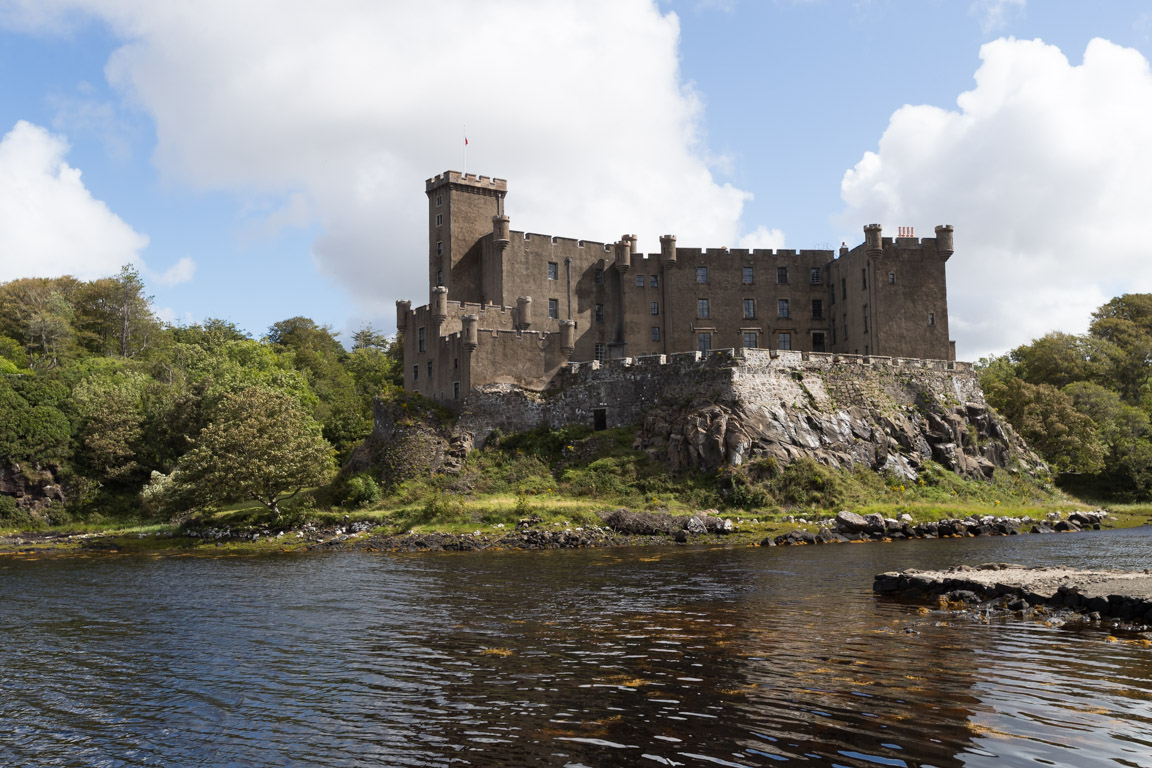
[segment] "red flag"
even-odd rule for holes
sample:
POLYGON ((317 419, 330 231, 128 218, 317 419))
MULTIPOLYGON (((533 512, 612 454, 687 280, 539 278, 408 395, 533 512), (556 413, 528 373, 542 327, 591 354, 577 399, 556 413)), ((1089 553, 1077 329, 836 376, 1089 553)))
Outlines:
POLYGON ((468 144, 468 140, 466 136, 464 139, 464 143, 466 147, 468 144))

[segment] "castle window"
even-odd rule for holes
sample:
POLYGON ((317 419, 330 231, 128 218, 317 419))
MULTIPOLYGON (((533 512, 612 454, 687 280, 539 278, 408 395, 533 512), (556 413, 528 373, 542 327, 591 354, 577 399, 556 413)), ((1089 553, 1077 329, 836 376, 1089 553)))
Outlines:
POLYGON ((708 299, 698 299, 698 312, 697 317, 701 319, 708 319, 710 316, 710 307, 708 299))
POLYGON ((454 366, 453 364, 454 369, 458 369, 459 367, 459 358, 454 358, 454 366))
POLYGON ((743 344, 744 348, 757 348, 757 332, 743 332, 743 344))
POLYGON ((598 323, 602 323, 605 321, 604 308, 602 304, 596 304, 594 312, 595 312, 595 321, 598 323))
POLYGON ((443 198, 442 194, 437 194, 435 197, 435 206, 438 207, 442 206, 443 198))
POLYGON ((846 300, 847 296, 846 295, 846 278, 842 278, 841 282, 842 294, 842 300, 846 300))
POLYGON ((862 289, 867 290, 867 272, 866 268, 862 268, 862 289))
POLYGON ((426 352, 426 329, 423 327, 419 327, 417 334, 417 340, 418 352, 426 352))
POLYGON ((825 352, 825 333, 813 333, 812 339, 813 352, 825 352))
POLYGON ((429 379, 432 377, 433 367, 433 361, 427 361, 427 372, 429 379))
POLYGON ((660 341, 660 328, 657 326, 651 326, 650 337, 651 341, 656 342, 660 341))
POLYGON ((742 283, 746 285, 754 284, 754 268, 750 266, 746 266, 742 268, 742 283))
POLYGON ((442 226, 443 222, 443 214, 436 214, 435 219, 435 226, 438 228, 442 226))
POLYGON ((547 269, 547 275, 549 280, 558 280, 558 262, 548 262, 547 269))
POLYGON ((778 318, 786 319, 790 317, 789 303, 789 299, 778 299, 778 318))
POLYGON ((437 256, 443 256, 443 245, 442 241, 437 241, 436 246, 436 252, 437 256))
POLYGON ((453 399, 459 399, 460 395, 460 382, 453 382, 453 399))
POLYGON ((558 299, 552 298, 548 300, 548 317, 552 319, 558 318, 558 299))
POLYGON ((821 299, 812 299, 811 303, 812 311, 812 317, 815 319, 823 319, 823 303, 821 299))
POLYGON ((788 271, 787 267, 777 267, 777 284, 788 284, 788 271))
POLYGON ((931 326, 935 326, 935 318, 934 313, 930 312, 929 314, 928 312, 928 325, 931 326))
POLYGON ((821 269, 817 267, 810 269, 810 285, 820 285, 822 281, 821 269))
POLYGON ((443 270, 437 270, 436 277, 436 286, 443 286, 443 270))
POLYGON ((749 298, 743 299, 743 315, 744 319, 755 319, 755 299, 749 298))
POLYGON ((869 330, 869 315, 868 306, 866 303, 863 308, 863 332, 868 334, 869 330))
POLYGON ((419 381, 419 365, 413 365, 413 381, 419 381))
POLYGON ((659 315, 659 302, 654 301, 650 303, 650 315, 659 315))
POLYGON ((606 345, 603 343, 595 343, 595 360, 602 362, 606 359, 606 345))
POLYGON ((778 333, 777 336, 779 350, 792 350, 791 341, 791 333, 778 333))
POLYGON ((696 269, 696 282, 699 284, 704 284, 708 283, 708 268, 705 266, 698 266, 696 269))
POLYGON ((603 284, 604 278, 604 269, 596 269, 594 273, 594 279, 596 284, 603 284))
POLYGON ((846 341, 848 337, 848 329, 847 314, 843 314, 843 334, 846 341))
POLYGON ((895 272, 889 272, 888 275, 888 282, 891 286, 891 284, 895 284, 896 280, 895 272))
POLYGON ((709 353, 711 349, 711 332, 702 332, 697 334, 697 350, 705 355, 709 353))
POLYGON ((635 277, 635 283, 636 287, 643 288, 645 285, 645 276, 641 274, 637 274, 635 277))
POLYGON ((657 288, 659 285, 659 275, 651 275, 650 278, 650 284, 649 282, 651 288, 657 288))

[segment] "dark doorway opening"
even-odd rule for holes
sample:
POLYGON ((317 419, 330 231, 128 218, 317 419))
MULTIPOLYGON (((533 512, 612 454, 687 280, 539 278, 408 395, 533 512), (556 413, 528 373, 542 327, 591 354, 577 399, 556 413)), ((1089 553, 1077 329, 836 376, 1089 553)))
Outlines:
POLYGON ((594 431, 601 431, 607 429, 607 418, 606 409, 602 408, 598 408, 593 411, 594 431))

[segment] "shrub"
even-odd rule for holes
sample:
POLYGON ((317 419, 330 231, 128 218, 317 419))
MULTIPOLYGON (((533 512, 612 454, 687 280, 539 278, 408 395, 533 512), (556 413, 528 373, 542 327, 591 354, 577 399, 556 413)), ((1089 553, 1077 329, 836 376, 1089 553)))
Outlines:
POLYGON ((341 506, 352 508, 361 508, 378 504, 382 498, 382 493, 379 485, 369 473, 360 473, 345 478, 334 487, 334 500, 341 506))

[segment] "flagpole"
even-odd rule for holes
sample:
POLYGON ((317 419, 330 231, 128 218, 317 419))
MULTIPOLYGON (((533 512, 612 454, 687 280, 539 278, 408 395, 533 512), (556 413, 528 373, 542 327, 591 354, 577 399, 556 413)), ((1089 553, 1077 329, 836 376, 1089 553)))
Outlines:
POLYGON ((467 152, 468 144, 466 124, 464 124, 463 127, 464 136, 463 157, 463 172, 466 177, 467 174, 467 152))

